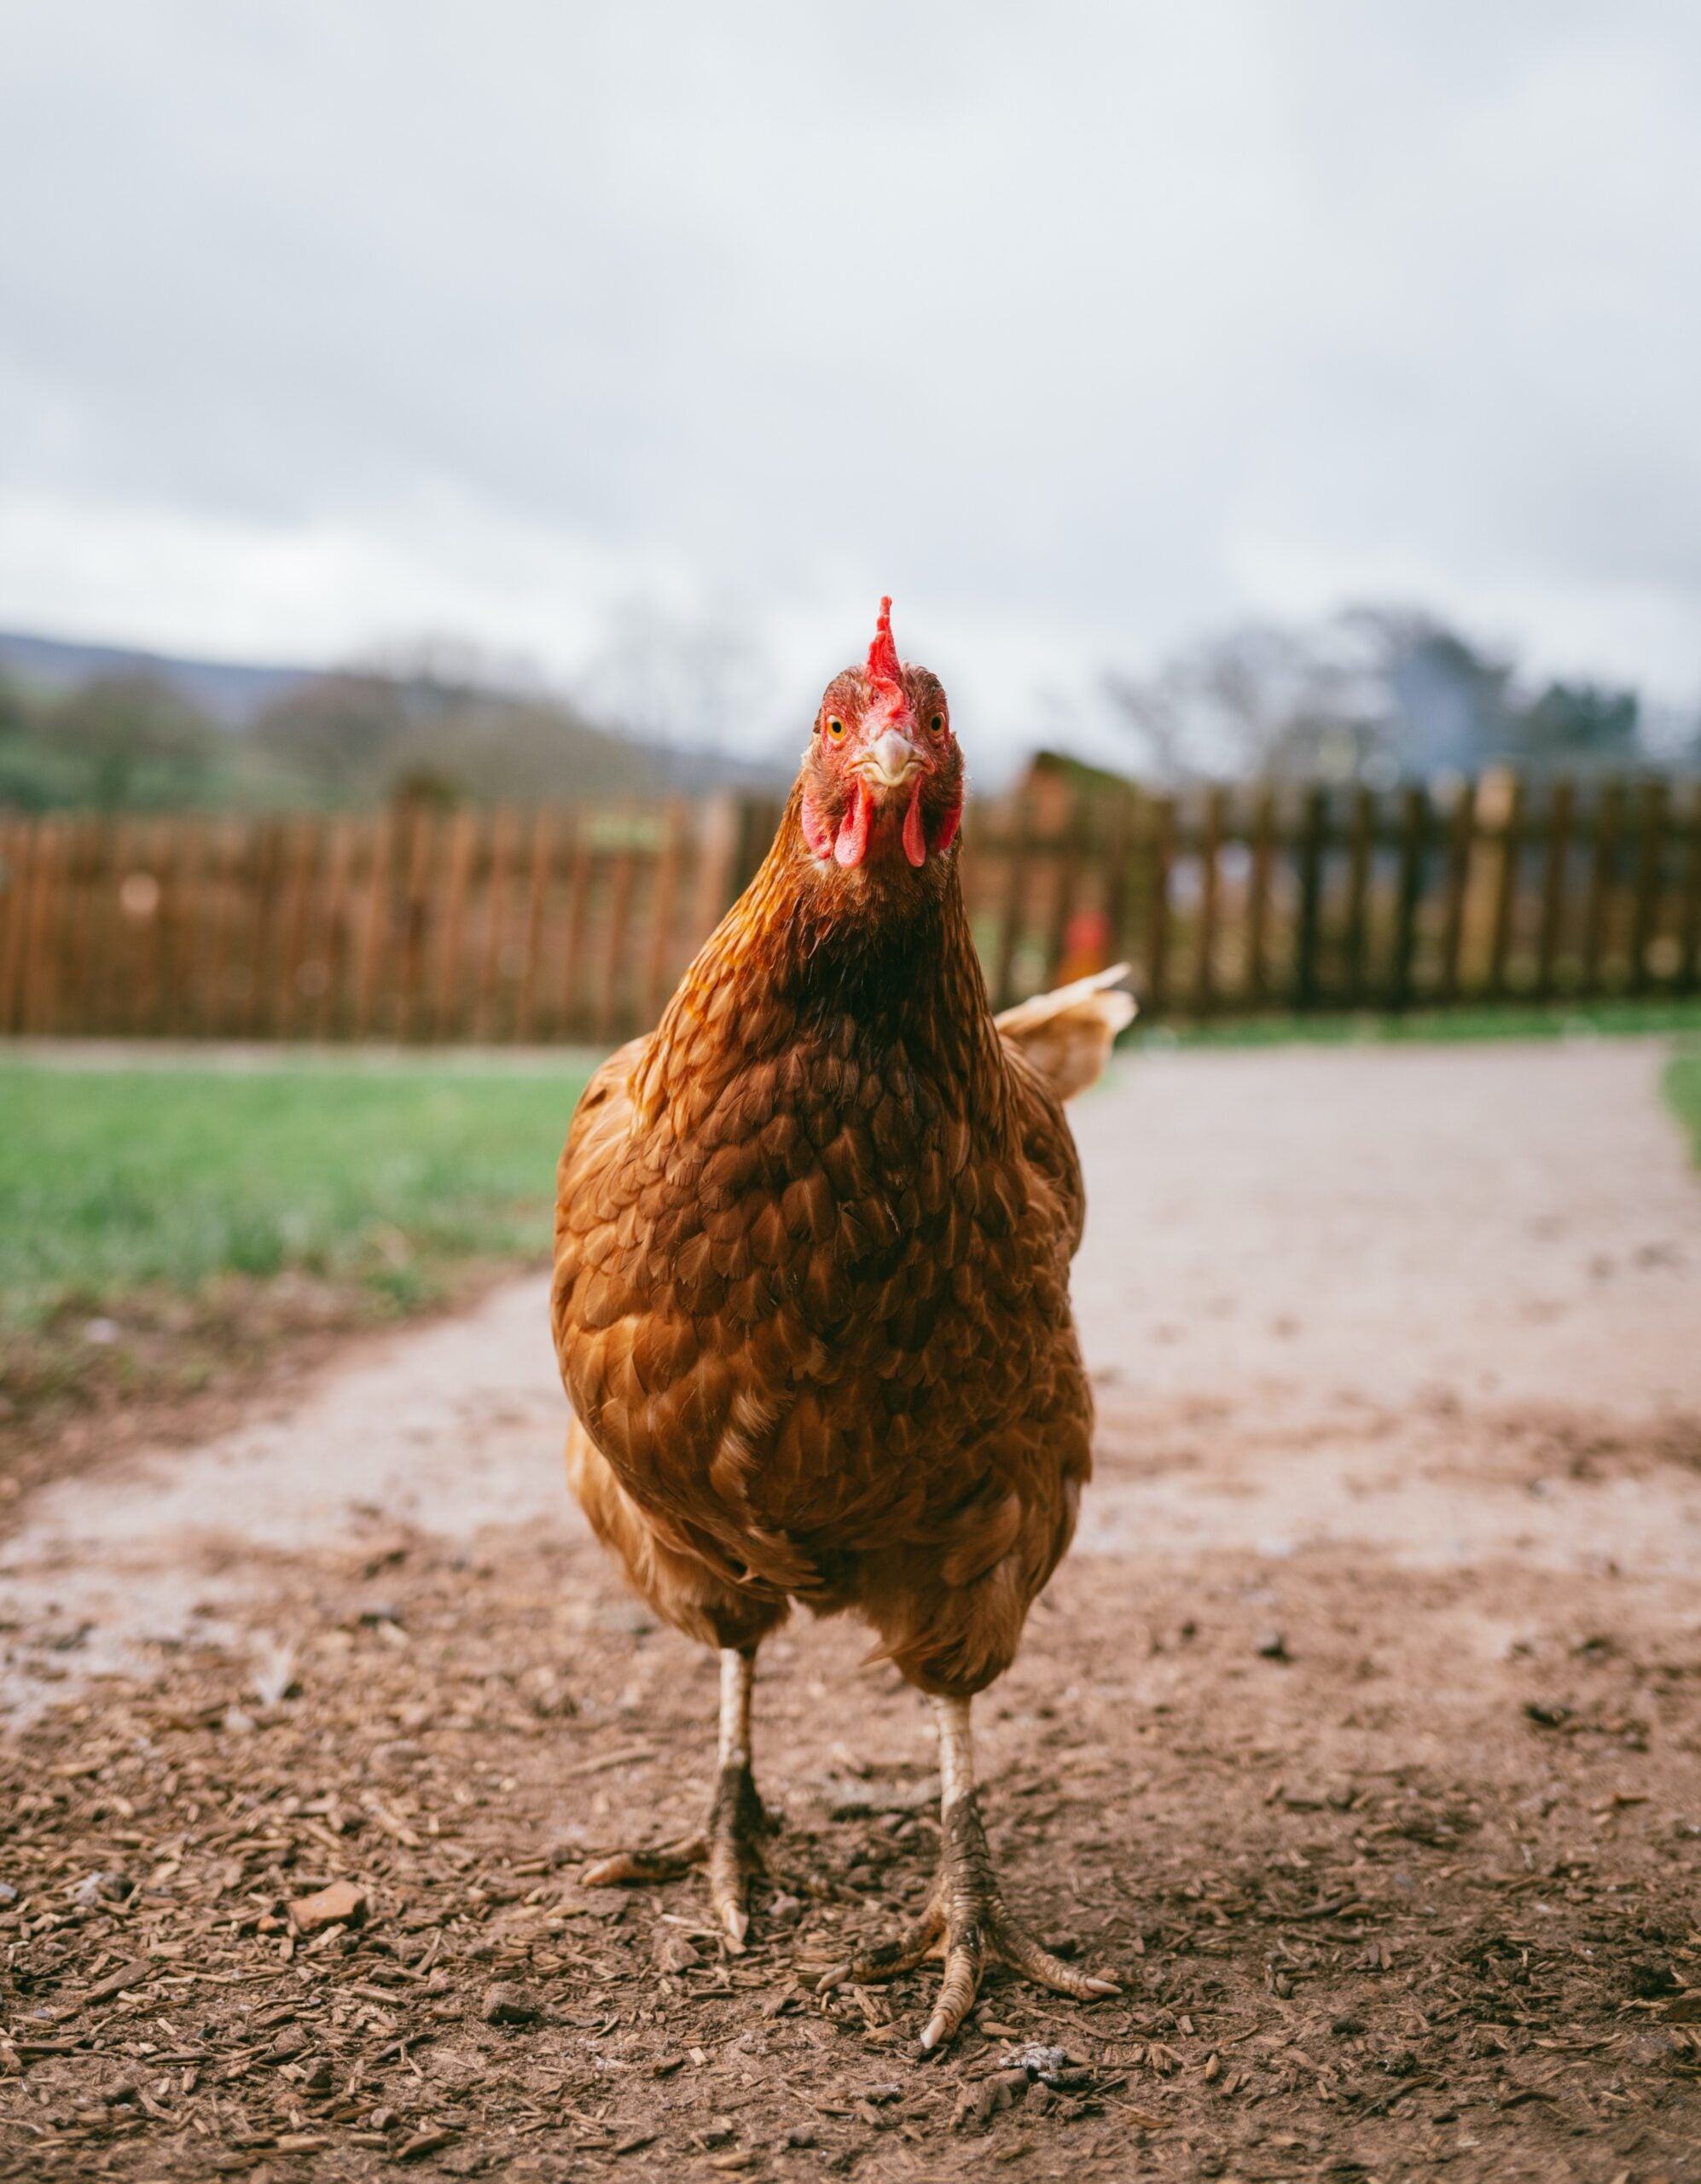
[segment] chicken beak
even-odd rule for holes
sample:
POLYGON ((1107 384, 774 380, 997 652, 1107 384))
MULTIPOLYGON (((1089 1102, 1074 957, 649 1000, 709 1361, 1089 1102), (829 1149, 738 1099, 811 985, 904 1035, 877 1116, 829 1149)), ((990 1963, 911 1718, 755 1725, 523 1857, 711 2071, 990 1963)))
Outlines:
POLYGON ((891 790, 901 787, 925 765, 924 755, 916 744, 896 725, 888 725, 868 746, 857 770, 875 788, 891 790))

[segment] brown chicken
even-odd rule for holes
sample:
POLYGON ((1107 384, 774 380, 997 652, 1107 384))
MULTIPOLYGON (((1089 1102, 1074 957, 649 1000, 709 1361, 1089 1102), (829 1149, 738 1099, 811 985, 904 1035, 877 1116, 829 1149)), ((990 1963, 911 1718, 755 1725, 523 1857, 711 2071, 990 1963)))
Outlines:
POLYGON ((653 1033, 611 1056, 583 1095, 560 1167, 552 1320, 572 1410, 569 1478, 594 1527, 659 1616, 721 1653, 719 1786, 700 1837, 603 1861, 588 1881, 659 1881, 705 1862, 715 1912, 734 1950, 747 1933, 746 1884, 762 1862, 765 1817, 751 1776, 750 1707, 757 1647, 797 1600, 818 1613, 854 1609, 877 1633, 877 1651, 934 1703, 941 1746, 943 1841, 938 1882, 925 1915, 896 1942, 833 1968, 823 1982, 879 1980, 941 1954, 945 1977, 921 2044, 948 2039, 972 2006, 984 1964, 999 1960, 1082 1999, 1117 1991, 1044 1951, 1007 1910, 990 1858, 974 1792, 969 1701, 1011 1664, 1029 1607, 1068 1546, 1090 1462, 1091 1399, 1070 1311, 1067 1269, 1083 1231, 1083 1180, 1059 1100, 1097 1075, 1132 1005, 1108 973, 994 1019, 971 938, 957 868, 964 765, 938 678, 897 657, 885 601, 867 662, 828 685, 777 837, 754 880, 695 959, 653 1033))

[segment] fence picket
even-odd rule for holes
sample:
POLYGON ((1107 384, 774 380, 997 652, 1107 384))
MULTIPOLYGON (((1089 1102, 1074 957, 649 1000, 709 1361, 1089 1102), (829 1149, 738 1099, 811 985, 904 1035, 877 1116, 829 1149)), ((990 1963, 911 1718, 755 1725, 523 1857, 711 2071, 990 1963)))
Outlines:
MULTIPOLYGON (((759 860, 778 814, 772 801, 720 796, 700 804, 435 814, 421 806, 376 816, 0 819, 0 1031, 456 1039, 622 1038, 656 1020, 674 979, 759 860)), ((1083 791, 1013 800, 977 816, 963 850, 968 901, 996 1003, 1007 1006, 1086 943, 1077 911, 1102 913, 1108 944, 1134 958, 1144 1016, 1251 1010, 1281 1000, 1309 1011, 1380 1002, 1397 1009, 1512 995, 1692 994, 1701 981, 1701 786, 1606 779, 1584 798, 1568 778, 1537 793, 1508 773, 1437 800, 1414 784, 1390 807, 1362 788, 1339 804, 1321 786, 1292 796, 1265 782, 1245 799, 1210 786, 1181 813, 1175 798, 1118 787, 1095 807, 1083 791)))
POLYGON ((1268 994, 1267 931, 1275 827, 1275 795, 1271 785, 1264 784, 1258 791, 1252 824, 1246 916, 1245 980, 1246 993, 1252 1007, 1263 1007, 1268 994))
POLYGON ((1474 781, 1460 785, 1449 818, 1440 975, 1437 991, 1443 1002, 1453 1002, 1459 996, 1466 902, 1475 837, 1477 786, 1474 781))
POLYGON ((1014 965, 1025 915, 1028 884, 1029 818, 1025 800, 1019 806, 1007 848, 1006 884, 991 987, 994 1008, 1009 1007, 1014 999, 1014 965))
POLYGON ((1215 956, 1217 944, 1219 869, 1224 825, 1225 793, 1220 786, 1213 786, 1207 793, 1200 849, 1201 876, 1197 951, 1194 970, 1193 1005, 1199 1015, 1209 1014, 1214 1004, 1215 956))
POLYGON ((0 887, 0 1035, 19 1029, 17 1010, 25 959, 26 923, 38 830, 20 820, 0 828, 0 863, 3 863, 3 887, 0 887))
POLYGON ((1376 814, 1374 798, 1369 789, 1361 787, 1354 793, 1349 850, 1348 891, 1344 944, 1346 989, 1351 1006, 1361 1006, 1365 994, 1367 977, 1369 868, 1376 814))
POLYGON ((1417 936, 1429 827, 1430 805, 1423 789, 1411 785, 1402 799, 1398 843, 1398 868, 1394 934, 1388 993, 1390 1005, 1396 1010, 1405 1010, 1413 1000, 1417 936))
POLYGON ((26 1031, 44 1033, 53 1031, 53 976, 57 938, 52 918, 61 895, 60 880, 66 841, 66 822, 50 820, 42 822, 38 853, 34 862, 26 932, 20 1028, 26 1031))
POLYGON ((644 975, 642 1013, 646 1021, 653 1021, 660 1014, 667 996, 666 976, 671 951, 675 896, 677 887, 683 831, 682 816, 676 802, 670 802, 665 816, 664 838, 653 879, 650 935, 644 975))
POLYGON ((1554 990, 1566 897, 1565 883, 1570 861, 1575 790, 1571 780, 1562 776, 1553 784, 1548 807, 1541 926, 1539 934, 1536 992, 1542 1000, 1551 996, 1554 990))
POLYGON ((561 996, 561 1031, 566 1037, 584 1036, 585 1003, 581 997, 590 868, 590 851, 585 814, 578 812, 573 816, 572 858, 570 874, 561 996))
POLYGON ((1176 834, 1176 805, 1173 798, 1159 797, 1150 802, 1151 829, 1149 839, 1147 920, 1144 971, 1148 1013, 1153 1014, 1162 1012, 1168 992, 1168 959, 1170 929, 1170 894, 1176 834))
POLYGON ((1310 1010, 1317 1003, 1324 851, 1329 814, 1328 791, 1317 786, 1308 792, 1298 851, 1299 910, 1297 926, 1293 984, 1294 1005, 1300 1010, 1310 1010))
POLYGON ((1500 822, 1499 857, 1495 875, 1487 989, 1491 998, 1503 999, 1507 985, 1507 967, 1523 843, 1523 782, 1515 776, 1510 782, 1500 822))
POLYGON ((1667 783, 1656 776, 1643 782, 1639 812, 1638 845, 1630 947, 1629 985, 1633 993, 1645 994, 1652 982, 1650 953, 1655 938, 1662 902, 1666 828, 1667 783))
POLYGON ((460 996, 460 973, 465 907, 480 828, 480 815, 473 810, 456 812, 451 823, 446 867, 445 900, 438 933, 438 959, 434 1023, 436 1037, 440 1041, 450 1036, 460 996))
POLYGON ((493 1036, 494 1000, 503 953, 511 868, 519 816, 506 806, 497 810, 491 823, 483 945, 479 953, 472 1014, 473 1037, 482 1041, 493 1036))
POLYGON ((1591 864, 1583 947, 1583 985, 1587 991, 1597 990, 1601 984, 1606 933, 1614 882, 1614 866, 1622 824, 1624 784, 1614 778, 1603 783, 1596 800, 1594 816, 1594 853, 1591 864))
POLYGON ((618 989, 624 951, 626 915, 630 898, 634 858, 630 845, 624 839, 613 855, 607 886, 607 917, 601 979, 593 1033, 596 1043, 606 1043, 612 1038, 618 1017, 618 989))
MULTIPOLYGON (((1698 982, 1698 957, 1701 957, 1701 780, 1692 785, 1687 812, 1687 857, 1679 935, 1679 962, 1676 979, 1678 988, 1685 993, 1694 991, 1698 982)), ((6 1020, 0 1009, 0 1024, 6 1020)))
POLYGON ((539 809, 535 819, 527 890, 524 948, 524 961, 515 999, 515 1037, 524 1043, 533 1037, 537 976, 549 886, 553 870, 555 839, 555 814, 547 807, 539 809))

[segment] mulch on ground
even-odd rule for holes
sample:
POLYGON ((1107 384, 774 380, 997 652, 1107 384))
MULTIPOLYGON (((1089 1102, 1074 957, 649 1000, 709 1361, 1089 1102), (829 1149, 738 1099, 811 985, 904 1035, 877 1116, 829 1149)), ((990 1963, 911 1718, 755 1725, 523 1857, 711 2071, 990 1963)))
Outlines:
POLYGON ((859 1670, 860 1632, 798 1623, 766 1649, 758 1693, 758 1779, 784 1814, 746 1956, 726 1957, 694 1879, 658 1891, 584 1891, 575 1876, 592 1852, 682 1830, 707 1798, 712 1748, 714 1664, 632 1604, 591 1545, 567 1536, 450 1542, 373 1527, 345 1554, 277 1563, 247 1637, 157 1651, 152 1674, 107 1680, 44 1714, 0 1754, 0 2174, 26 2177, 357 2179, 405 2171, 513 2176, 1382 2178, 1678 2180, 1701 2175, 1701 1638, 1641 1623, 1610 1574, 1556 1585, 1537 1571, 1408 1572, 1321 1550, 1275 1564, 1220 1554, 1138 1589, 1128 1564, 1077 1557, 1034 1613, 1023 1659, 980 1707, 987 1813, 1009 1891, 1048 1938, 1123 1981, 1123 1998, 1086 2008, 993 1973, 970 2029, 938 2059, 917 2055, 933 1976, 817 1997, 811 1971, 925 1896, 938 1841, 925 1712, 888 1671, 859 1670))

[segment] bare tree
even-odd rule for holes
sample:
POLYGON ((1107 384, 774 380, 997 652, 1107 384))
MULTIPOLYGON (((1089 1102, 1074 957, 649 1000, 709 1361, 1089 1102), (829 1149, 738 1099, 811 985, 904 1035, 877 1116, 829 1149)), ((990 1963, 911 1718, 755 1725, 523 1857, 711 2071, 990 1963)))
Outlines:
POLYGON ((1175 781, 1209 775, 1253 775, 1390 784, 1399 777, 1475 769, 1495 758, 1512 758, 1530 765, 1627 763, 1643 754, 1643 712, 1633 690, 1554 682, 1539 690, 1519 684, 1513 663, 1420 610, 1367 606, 1344 611, 1316 625, 1251 625, 1212 636, 1177 655, 1150 677, 1107 677, 1106 689, 1153 777, 1175 781))
POLYGON ((684 615, 649 597, 629 601, 612 617, 607 640, 579 682, 580 696, 590 712, 646 741, 719 751, 739 732, 765 731, 764 706, 770 701, 775 680, 763 648, 740 626, 735 614, 684 615))

